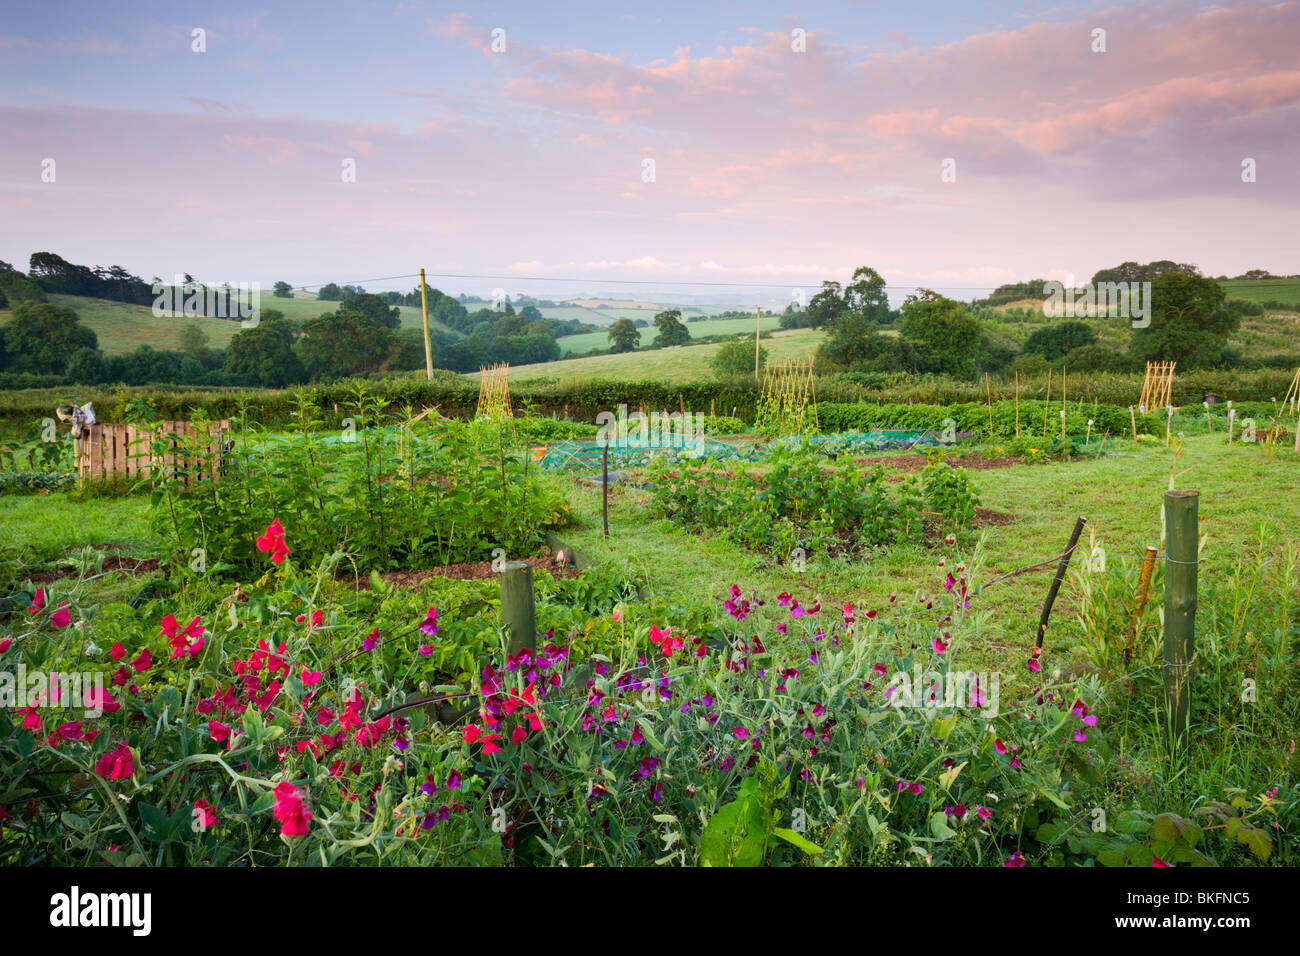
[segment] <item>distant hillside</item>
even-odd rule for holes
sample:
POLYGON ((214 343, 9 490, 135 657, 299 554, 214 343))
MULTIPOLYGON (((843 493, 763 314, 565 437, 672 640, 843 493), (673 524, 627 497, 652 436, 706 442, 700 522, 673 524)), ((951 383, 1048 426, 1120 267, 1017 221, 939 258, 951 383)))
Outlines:
MULTIPOLYGON (((53 294, 47 296, 50 302, 74 310, 83 324, 95 331, 101 349, 106 355, 125 354, 145 344, 156 349, 179 350, 181 331, 185 325, 197 322, 208 338, 210 347, 224 349, 240 328, 239 321, 200 317, 169 316, 155 317, 150 306, 136 305, 89 297, 53 294)), ((282 299, 263 294, 261 304, 262 310, 279 309, 290 319, 305 320, 338 308, 340 303, 307 298, 282 299)), ((402 327, 421 327, 422 320, 419 308, 400 307, 402 327)), ((441 329, 453 335, 457 333, 431 319, 431 329, 441 329)))

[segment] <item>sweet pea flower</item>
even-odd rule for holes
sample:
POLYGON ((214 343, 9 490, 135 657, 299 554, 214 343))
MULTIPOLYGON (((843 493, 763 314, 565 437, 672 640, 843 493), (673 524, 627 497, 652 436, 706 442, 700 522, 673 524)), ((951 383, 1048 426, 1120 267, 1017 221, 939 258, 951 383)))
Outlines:
POLYGON ((109 781, 131 777, 135 771, 132 752, 128 744, 124 741, 103 755, 95 765, 95 772, 109 781))
POLYGON ((282 825, 281 835, 287 837, 306 836, 312 813, 307 807, 301 794, 293 783, 286 781, 279 784, 275 789, 276 805, 274 809, 274 816, 282 825))
POLYGON ((70 613, 67 602, 62 602, 59 609, 51 615, 51 624, 57 628, 64 628, 70 625, 71 619, 70 613))
POLYGON ((256 539, 256 545, 259 551, 270 553, 271 559, 277 565, 282 563, 285 557, 292 554, 285 544, 284 535, 284 530, 277 518, 268 526, 264 534, 256 539))

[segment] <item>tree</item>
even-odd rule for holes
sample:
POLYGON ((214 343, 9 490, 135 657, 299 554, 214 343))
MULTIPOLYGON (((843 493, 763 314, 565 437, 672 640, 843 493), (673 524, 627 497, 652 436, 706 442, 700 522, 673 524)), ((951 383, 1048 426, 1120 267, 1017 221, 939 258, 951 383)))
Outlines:
POLYGON ((183 354, 196 355, 201 352, 207 347, 209 339, 198 323, 192 322, 185 325, 182 329, 180 337, 180 348, 183 354))
POLYGON ((400 309, 388 306, 380 296, 368 293, 360 293, 355 295, 349 296, 342 301, 340 311, 356 312, 367 316, 381 325, 391 330, 397 330, 400 326, 400 309))
POLYGON ((65 372, 67 378, 71 381, 78 384, 101 384, 105 379, 105 365, 102 353, 97 348, 81 347, 72 353, 65 372))
POLYGON ((900 332, 905 344, 904 361, 912 370, 942 372, 960 378, 969 378, 972 373, 972 356, 979 341, 979 322, 960 303, 926 289, 921 289, 915 294, 909 295, 902 306, 900 332))
POLYGON ((640 342, 641 334, 633 322, 625 317, 613 323, 608 332, 608 337, 611 342, 611 352, 620 353, 635 350, 640 342))
POLYGON ((544 315, 536 305, 532 304, 524 305, 520 312, 521 315, 530 321, 544 321, 544 315))
POLYGON ((1027 338, 1021 352, 1041 354, 1047 362, 1054 362, 1074 349, 1092 345, 1097 342, 1097 335, 1091 326, 1083 322, 1070 321, 1037 329, 1027 338))
POLYGON ((75 312, 71 309, 47 303, 29 303, 21 303, 11 311, 3 329, 4 349, 9 370, 39 374, 64 374, 73 353, 80 348, 97 348, 97 338, 93 330, 81 325, 75 312))
POLYGON ((0 271, 0 291, 6 295, 11 307, 23 302, 47 302, 46 292, 36 283, 20 272, 12 270, 0 271))
POLYGON ((659 331, 654 340, 654 344, 661 347, 686 344, 692 339, 689 331, 681 319, 681 311, 676 309, 659 312, 654 318, 654 325, 659 331))
POLYGON ((317 299, 321 301, 338 301, 342 299, 344 294, 343 290, 335 283, 328 283, 319 289, 317 295, 317 299))
POLYGON ((234 383, 267 387, 281 387, 301 383, 304 379, 301 361, 293 349, 294 331, 289 323, 276 319, 266 320, 265 313, 258 326, 236 332, 226 350, 225 371, 234 383))
POLYGON ((846 308, 839 283, 830 281, 824 281, 822 290, 812 297, 808 305, 808 325, 813 328, 820 328, 833 325, 839 316, 846 308))
POLYGON ((1160 260, 1145 264, 1130 261, 1113 268, 1100 270, 1092 278, 1091 283, 1095 285, 1105 282, 1132 282, 1153 281, 1167 274, 1178 274, 1190 276, 1199 276, 1200 272, 1197 266, 1185 263, 1181 264, 1168 260, 1160 260))
POLYGON ((1168 273, 1155 280, 1152 285, 1150 325, 1134 330, 1129 352, 1140 361, 1173 361, 1183 368, 1212 366, 1224 360, 1228 337, 1240 328, 1241 315, 1225 305, 1226 294, 1222 287, 1212 279, 1180 273, 1168 273))
POLYGON ((284 281, 278 281, 274 283, 273 290, 274 297, 283 298, 292 298, 292 286, 288 283, 284 281))
POLYGON ((851 283, 844 288, 843 299, 846 308, 879 325, 889 324, 892 320, 885 281, 873 268, 861 266, 854 271, 851 283))
MULTIPOLYGON (((755 350, 750 342, 733 340, 723 343, 710 360, 711 367, 718 376, 753 375, 755 370, 755 350)), ((768 354, 766 349, 759 347, 758 354, 760 373, 766 367, 768 354)))
POLYGON ((835 366, 854 370, 887 371, 900 367, 900 352, 897 338, 886 336, 880 330, 876 322, 856 310, 843 310, 837 317, 826 340, 818 347, 818 358, 835 366))
POLYGON ((304 336, 298 344, 304 367, 311 380, 330 380, 362 373, 384 370, 389 362, 396 360, 401 348, 392 331, 368 316, 357 312, 342 311, 335 313, 327 313, 303 323, 304 336))

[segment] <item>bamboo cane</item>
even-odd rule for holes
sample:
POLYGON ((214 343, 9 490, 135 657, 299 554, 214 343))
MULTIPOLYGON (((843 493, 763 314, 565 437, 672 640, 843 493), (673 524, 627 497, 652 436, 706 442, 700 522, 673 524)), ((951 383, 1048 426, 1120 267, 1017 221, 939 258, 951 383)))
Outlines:
POLYGON ((1191 662, 1194 652, 1194 635, 1197 598, 1198 547, 1199 543, 1198 492, 1189 490, 1169 490, 1164 495, 1167 542, 1165 576, 1164 665, 1166 700, 1166 738, 1171 747, 1188 734, 1191 705, 1191 662))

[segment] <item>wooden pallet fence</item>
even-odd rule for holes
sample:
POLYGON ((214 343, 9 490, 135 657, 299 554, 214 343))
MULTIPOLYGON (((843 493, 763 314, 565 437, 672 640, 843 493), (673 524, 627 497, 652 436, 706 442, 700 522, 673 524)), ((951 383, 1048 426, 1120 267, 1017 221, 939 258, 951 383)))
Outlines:
POLYGON ((218 480, 223 469, 223 446, 230 434, 229 419, 207 425, 207 440, 200 445, 197 455, 190 452, 195 440, 202 435, 191 422, 161 422, 146 426, 127 424, 97 424, 84 427, 79 444, 78 479, 94 481, 117 478, 136 480, 154 477, 179 480, 187 484, 207 480, 218 480))

